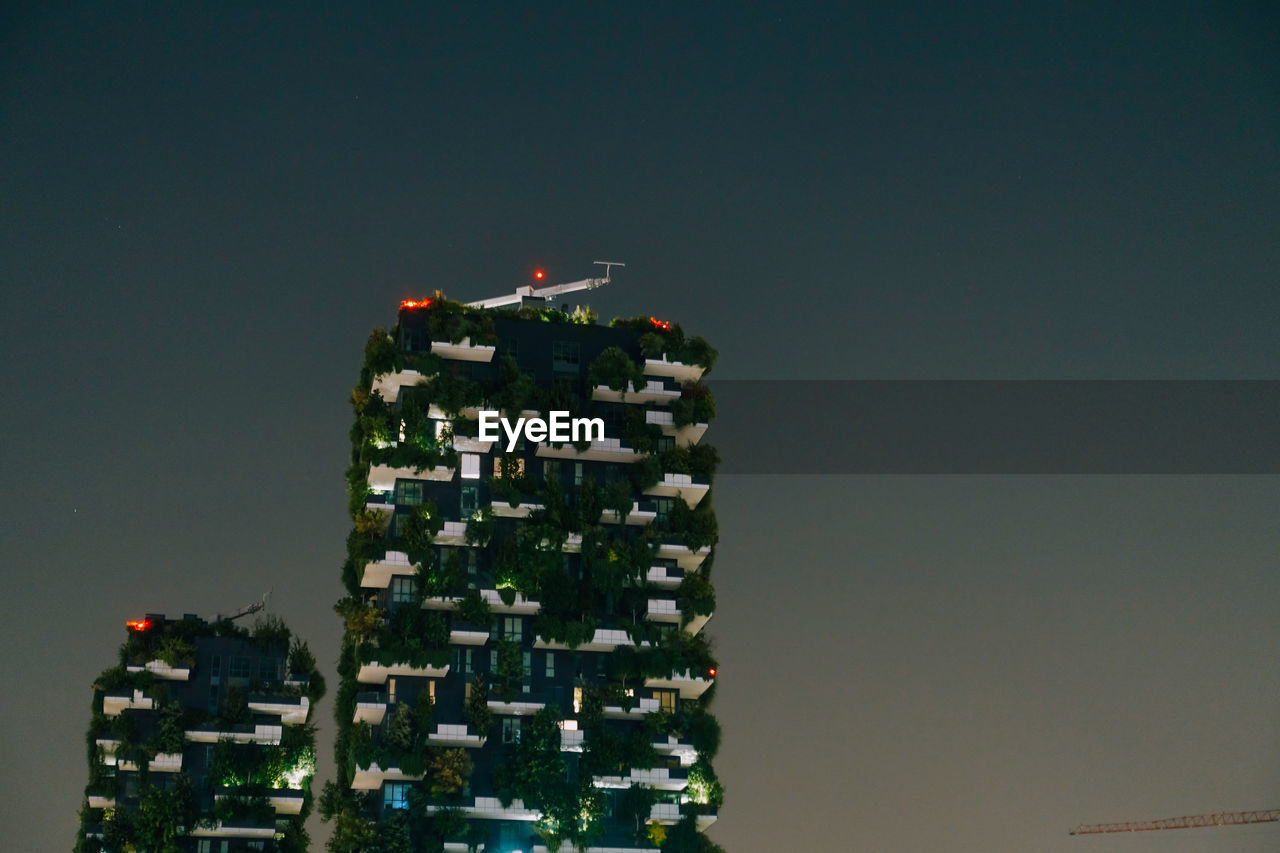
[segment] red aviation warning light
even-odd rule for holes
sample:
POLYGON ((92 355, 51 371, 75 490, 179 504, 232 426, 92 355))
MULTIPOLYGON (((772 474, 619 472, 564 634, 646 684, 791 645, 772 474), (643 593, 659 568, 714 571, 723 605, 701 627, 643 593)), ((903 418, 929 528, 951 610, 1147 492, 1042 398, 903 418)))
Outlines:
POLYGON ((544 270, 538 269, 540 270, 535 271, 534 276, 535 279, 540 280, 544 279, 545 275, 544 270))
POLYGON ((713 667, 708 669, 708 673, 711 678, 715 678, 717 674, 717 669, 713 667))
POLYGON ((656 328, 665 331, 670 331, 671 326, 670 322, 658 320, 656 318, 650 317, 651 324, 656 328))
POLYGON ((152 622, 148 617, 141 620, 130 620, 126 622, 126 627, 134 631, 141 632, 149 630, 152 626, 152 622))
POLYGON ((408 299, 400 301, 400 310, 411 310, 428 307, 433 301, 429 299, 416 300, 408 299))

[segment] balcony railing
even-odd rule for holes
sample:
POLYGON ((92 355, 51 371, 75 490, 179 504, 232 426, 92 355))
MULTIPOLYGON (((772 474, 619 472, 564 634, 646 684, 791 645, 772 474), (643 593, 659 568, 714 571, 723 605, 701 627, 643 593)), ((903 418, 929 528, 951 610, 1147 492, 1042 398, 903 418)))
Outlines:
POLYGON ((306 723, 310 708, 310 700, 304 696, 297 696, 262 694, 250 694, 247 699, 247 705, 250 710, 261 713, 279 715, 282 723, 291 725, 306 723))
POLYGON ((280 745, 284 726, 259 723, 220 728, 216 726, 202 726, 185 732, 187 740, 196 743, 216 743, 222 740, 230 740, 240 744, 252 744, 280 745))
POLYGON ((682 383, 700 380, 705 372, 705 368, 700 365, 683 363, 676 361, 669 361, 664 354, 663 359, 646 359, 644 363, 644 371, 646 375, 669 377, 677 380, 682 383))
POLYGON ((591 442, 585 450, 579 452, 573 444, 565 444, 559 447, 541 443, 537 445, 536 453, 537 457, 567 459, 575 459, 614 462, 634 462, 643 456, 617 438, 606 438, 591 442))
POLYGON ((673 413, 663 410, 650 410, 645 413, 645 420, 647 424, 654 424, 660 426, 664 435, 674 437, 677 445, 682 446, 688 446, 699 442, 709 427, 708 423, 698 423, 677 427, 676 428, 673 413))
POLYGON ((681 397, 681 390, 677 388, 668 388, 662 379, 652 379, 647 381, 641 389, 636 390, 630 385, 623 391, 616 391, 605 385, 595 386, 592 390, 591 400, 598 401, 621 402, 639 404, 650 403, 665 404, 681 397))
POLYGON ((368 489, 376 491, 393 491, 397 479, 424 480, 443 482, 452 481, 457 474, 457 468, 440 465, 433 468, 418 469, 413 467, 394 467, 386 465, 371 465, 368 477, 368 489))
POLYGON ((407 774, 396 766, 390 766, 384 769, 375 762, 366 768, 356 767, 351 784, 352 790, 377 790, 385 781, 419 781, 424 778, 424 774, 407 774))
POLYGON ((707 482, 695 479, 691 475, 678 473, 665 473, 662 480, 645 490, 644 494, 658 496, 680 497, 691 507, 696 507, 705 495, 709 492, 710 486, 707 482))
POLYGON ((393 576, 416 576, 416 564, 411 563, 406 552, 389 550, 382 559, 368 562, 365 566, 361 581, 361 588, 383 589, 388 588, 393 576))
POLYGON ((679 689, 681 699, 697 699, 714 683, 714 679, 710 674, 702 675, 697 675, 687 670, 682 672, 675 672, 665 677, 651 677, 645 679, 645 686, 650 688, 665 689, 679 689))
POLYGON ((103 694, 103 713, 108 716, 118 716, 122 711, 132 709, 151 710, 154 706, 154 700, 139 689, 118 691, 108 691, 103 694))
POLYGON ((185 681, 189 680, 191 669, 185 666, 174 667, 160 660, 152 660, 141 666, 135 665, 126 665, 126 670, 131 673, 146 671, 161 679, 175 681, 185 681))
POLYGON ((371 725, 381 725, 387 710, 388 702, 388 694, 384 692, 372 691, 357 692, 353 721, 355 723, 365 722, 371 725))
POLYGON ((472 344, 470 337, 466 337, 457 343, 446 341, 431 341, 431 353, 446 359, 487 363, 492 361, 496 347, 491 345, 472 344))
POLYGON ((378 392, 387 403, 397 402, 399 392, 402 387, 413 386, 425 381, 429 381, 433 377, 425 376, 416 370, 406 369, 402 371, 380 374, 372 380, 371 392, 378 392))

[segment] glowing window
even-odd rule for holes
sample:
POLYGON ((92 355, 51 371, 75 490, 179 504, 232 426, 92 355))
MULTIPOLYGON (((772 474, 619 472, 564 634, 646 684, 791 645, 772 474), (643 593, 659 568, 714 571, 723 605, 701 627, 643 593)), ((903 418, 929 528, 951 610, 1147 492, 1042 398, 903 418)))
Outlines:
POLYGON ((462 479, 480 479, 480 455, 471 453, 463 453, 461 456, 461 475, 462 479))

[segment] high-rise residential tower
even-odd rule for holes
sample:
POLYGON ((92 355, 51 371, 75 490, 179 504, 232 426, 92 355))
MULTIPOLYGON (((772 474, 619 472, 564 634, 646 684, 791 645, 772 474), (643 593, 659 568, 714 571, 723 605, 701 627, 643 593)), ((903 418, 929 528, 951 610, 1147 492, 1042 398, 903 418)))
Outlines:
POLYGON ((701 441, 715 406, 701 377, 714 364, 715 350, 668 322, 643 317, 599 326, 590 310, 567 311, 530 296, 500 307, 465 306, 437 295, 402 304, 395 328, 372 333, 354 402, 349 509, 354 522, 342 577, 349 593, 336 607, 346 624, 336 705, 338 783, 326 788, 320 811, 335 823, 331 850, 551 851, 715 850, 703 832, 715 819, 723 792, 711 764, 721 736, 710 710, 717 669, 703 630, 714 609, 711 567, 718 532, 709 494, 718 455, 701 441), (482 423, 500 417, 507 423, 486 435, 482 423))
POLYGON ((293 641, 289 630, 278 618, 261 618, 250 631, 226 619, 210 623, 189 614, 178 621, 152 614, 129 622, 118 665, 104 671, 95 682, 91 721, 86 740, 90 776, 75 849, 80 853, 143 851, 150 853, 237 853, 241 851, 306 851, 309 842, 303 823, 311 808, 310 779, 315 769, 314 728, 309 721, 311 706, 324 693, 324 682, 305 643, 293 641))

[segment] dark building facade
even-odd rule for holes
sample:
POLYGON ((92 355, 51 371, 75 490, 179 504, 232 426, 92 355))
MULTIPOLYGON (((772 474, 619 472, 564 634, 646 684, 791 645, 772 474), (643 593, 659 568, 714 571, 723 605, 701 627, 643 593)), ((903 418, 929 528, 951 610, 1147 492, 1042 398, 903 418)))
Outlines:
POLYGON ((345 628, 336 708, 338 781, 322 797, 321 812, 334 822, 333 851, 378 850, 521 851, 715 850, 702 832, 715 820, 723 792, 711 764, 721 735, 710 709, 717 669, 703 629, 715 608, 711 574, 717 531, 709 494, 718 456, 701 441, 715 407, 702 378, 716 354, 701 338, 686 339, 679 326, 646 317, 599 326, 590 312, 561 310, 533 298, 508 308, 474 308, 437 296, 403 304, 393 330, 374 330, 355 392, 349 508, 354 522, 343 577, 348 594, 337 606, 345 628), (598 424, 604 434, 580 433, 575 441, 481 435, 480 413, 498 412, 511 423, 551 420, 553 411, 598 424))
POLYGON ((282 622, 267 616, 248 630, 226 619, 212 624, 190 614, 176 621, 155 614, 129 622, 118 665, 104 671, 95 683, 87 746, 90 777, 76 847, 77 851, 181 851, 193 853, 232 853, 236 851, 304 851, 309 845, 303 823, 311 807, 310 781, 315 769, 314 728, 309 721, 312 705, 325 691, 307 644, 294 641, 282 622))

